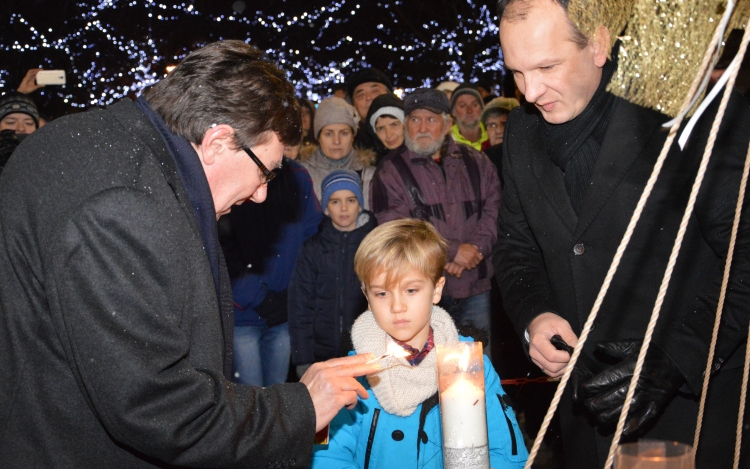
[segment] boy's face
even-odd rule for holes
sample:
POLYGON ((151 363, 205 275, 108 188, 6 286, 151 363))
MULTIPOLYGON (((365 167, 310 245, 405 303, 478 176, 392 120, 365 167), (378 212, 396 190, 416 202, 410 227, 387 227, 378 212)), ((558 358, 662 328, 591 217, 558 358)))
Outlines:
POLYGON ((386 286, 386 272, 382 272, 368 284, 362 286, 378 326, 392 337, 408 344, 413 347, 421 350, 429 336, 429 329, 432 306, 440 301, 445 278, 441 277, 437 284, 433 285, 432 280, 417 270, 412 268, 406 275, 390 286, 386 286))
POLYGON ((353 231, 356 227, 356 222, 360 209, 359 201, 353 192, 348 190, 340 190, 334 192, 329 199, 326 207, 325 214, 331 217, 334 227, 340 231, 353 231))

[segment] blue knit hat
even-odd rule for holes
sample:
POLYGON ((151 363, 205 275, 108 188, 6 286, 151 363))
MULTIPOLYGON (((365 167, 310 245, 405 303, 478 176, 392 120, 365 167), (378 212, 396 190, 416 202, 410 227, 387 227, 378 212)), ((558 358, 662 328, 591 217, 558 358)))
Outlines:
POLYGON ((358 175, 354 171, 341 169, 332 172, 324 178, 321 184, 322 200, 322 207, 324 211, 332 194, 337 191, 342 190, 349 190, 356 196, 360 205, 360 211, 364 209, 364 204, 361 181, 358 175))

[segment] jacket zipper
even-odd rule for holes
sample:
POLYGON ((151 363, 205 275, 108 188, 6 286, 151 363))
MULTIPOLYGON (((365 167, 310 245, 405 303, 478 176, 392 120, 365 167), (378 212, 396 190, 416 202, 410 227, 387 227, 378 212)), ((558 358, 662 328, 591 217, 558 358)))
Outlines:
POLYGON ((371 425, 365 456, 364 469, 368 469, 371 451, 374 440, 377 425, 379 417, 380 409, 376 408, 374 411, 374 413, 371 425))
POLYGON ((507 410, 508 406, 503 399, 501 395, 497 394, 498 399, 503 409, 504 416, 511 436, 512 446, 512 455, 517 455, 518 451, 515 433, 511 422, 507 414, 507 410))

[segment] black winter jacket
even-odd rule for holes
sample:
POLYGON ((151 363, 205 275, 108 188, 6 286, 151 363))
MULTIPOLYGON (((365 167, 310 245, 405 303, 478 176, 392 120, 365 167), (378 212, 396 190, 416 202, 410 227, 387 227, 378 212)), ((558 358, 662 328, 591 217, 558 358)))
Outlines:
POLYGON ((376 225, 376 219, 370 211, 363 211, 360 217, 369 217, 365 224, 349 232, 338 231, 333 225, 330 217, 326 216, 321 223, 319 232, 304 243, 288 288, 288 310, 292 352, 292 362, 297 365, 308 364, 341 356, 339 344, 342 334, 349 331, 354 320, 367 309, 367 301, 361 289, 361 285, 354 271, 354 256, 362 240, 376 225))

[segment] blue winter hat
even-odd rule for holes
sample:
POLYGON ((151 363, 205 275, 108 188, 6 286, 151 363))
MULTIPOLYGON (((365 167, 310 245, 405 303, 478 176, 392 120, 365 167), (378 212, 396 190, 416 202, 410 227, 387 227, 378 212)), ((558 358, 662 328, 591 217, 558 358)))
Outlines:
POLYGON ((361 181, 358 175, 354 171, 341 169, 332 172, 324 178, 321 184, 322 200, 322 207, 324 211, 332 194, 337 191, 342 190, 349 190, 356 196, 360 205, 360 211, 364 208, 364 204, 361 181))

